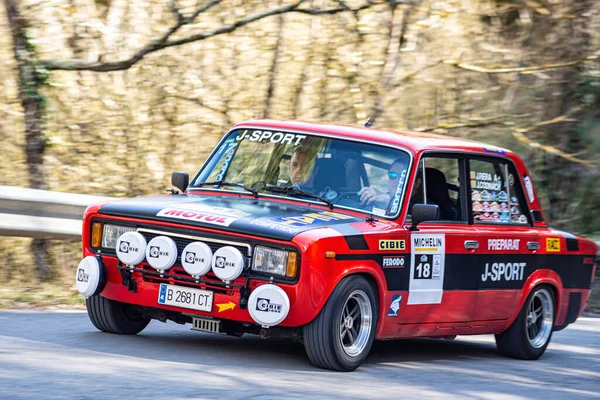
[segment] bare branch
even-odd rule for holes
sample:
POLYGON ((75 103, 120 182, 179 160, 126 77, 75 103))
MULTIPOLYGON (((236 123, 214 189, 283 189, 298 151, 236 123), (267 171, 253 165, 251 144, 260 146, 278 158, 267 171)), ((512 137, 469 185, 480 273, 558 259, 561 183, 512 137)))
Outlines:
POLYGON ((514 73, 528 74, 536 72, 552 70, 576 65, 588 61, 598 59, 600 58, 600 49, 590 55, 566 62, 546 64, 526 67, 502 68, 482 67, 466 63, 464 63, 454 60, 445 60, 444 63, 452 65, 458 68, 476 72, 491 74, 514 73))
POLYGON ((124 60, 109 62, 101 62, 102 56, 98 61, 90 62, 78 60, 41 60, 42 64, 49 70, 63 70, 78 71, 85 70, 101 72, 124 70, 128 69, 149 54, 166 48, 204 40, 216 36, 232 32, 241 27, 265 18, 291 12, 295 12, 313 15, 335 14, 348 11, 357 12, 380 4, 403 4, 404 2, 385 0, 376 2, 370 1, 357 8, 340 7, 324 9, 312 8, 299 8, 306 0, 302 0, 270 10, 266 10, 243 18, 231 24, 212 30, 208 30, 204 32, 177 40, 168 40, 171 36, 183 26, 192 23, 198 15, 224 0, 212 0, 197 8, 189 17, 184 16, 176 6, 175 3, 171 3, 171 9, 178 20, 176 24, 164 33, 159 38, 152 41, 129 58, 124 60))

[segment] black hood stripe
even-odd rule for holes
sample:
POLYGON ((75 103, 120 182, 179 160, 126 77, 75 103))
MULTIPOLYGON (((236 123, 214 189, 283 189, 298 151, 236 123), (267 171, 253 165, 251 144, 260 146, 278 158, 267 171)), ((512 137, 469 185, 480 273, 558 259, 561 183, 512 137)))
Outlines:
POLYGON ((330 226, 331 229, 333 229, 343 235, 346 242, 350 250, 369 250, 368 244, 362 232, 357 229, 349 224, 339 224, 330 226))

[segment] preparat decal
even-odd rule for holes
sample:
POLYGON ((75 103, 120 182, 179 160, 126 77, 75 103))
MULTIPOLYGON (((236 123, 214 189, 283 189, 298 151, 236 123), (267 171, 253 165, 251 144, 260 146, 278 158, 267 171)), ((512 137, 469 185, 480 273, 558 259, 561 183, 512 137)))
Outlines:
POLYGON ((300 144, 306 137, 305 135, 301 135, 289 133, 275 132, 264 130, 256 130, 252 131, 248 130, 244 130, 241 134, 237 136, 236 140, 240 141, 246 138, 250 141, 255 141, 262 142, 268 139, 270 143, 288 144, 296 146, 300 144))
POLYGON ((406 245, 405 240, 379 240, 379 244, 378 246, 379 250, 404 250, 406 249, 406 245))
POLYGON ((404 257, 383 257, 382 262, 382 267, 385 268, 404 268, 405 262, 405 261, 404 257))
POLYGON ((195 221, 222 226, 228 226, 239 218, 235 217, 231 217, 199 212, 176 208, 166 208, 159 211, 156 215, 160 217, 164 217, 191 221, 195 221))
POLYGON ((484 272, 481 276, 481 281, 484 282, 488 280, 493 281, 498 281, 502 280, 507 281, 514 281, 523 279, 524 271, 526 266, 526 262, 518 263, 495 263, 490 264, 486 262, 484 272))
POLYGON ((488 239, 488 250, 494 250, 498 251, 509 250, 519 250, 520 239, 488 239))

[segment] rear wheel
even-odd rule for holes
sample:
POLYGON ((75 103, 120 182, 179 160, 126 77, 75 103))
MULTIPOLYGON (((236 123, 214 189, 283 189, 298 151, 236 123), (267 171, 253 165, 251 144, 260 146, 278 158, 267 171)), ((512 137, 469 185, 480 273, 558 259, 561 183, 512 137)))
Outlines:
POLYGON ((129 335, 136 334, 142 331, 149 323, 150 319, 142 316, 135 308, 128 304, 115 301, 99 296, 92 296, 86 299, 86 305, 89 317, 94 326, 101 331, 111 333, 129 335))
POLYGON ((373 289, 367 280, 360 276, 350 276, 341 281, 332 293, 326 304, 317 317, 304 327, 303 335, 305 347, 310 361, 318 367, 340 371, 350 371, 355 369, 366 359, 373 344, 378 316, 378 302, 373 289))
POLYGON ((555 315, 554 298, 552 290, 547 286, 543 285, 535 288, 525 302, 517 318, 509 328, 505 332, 496 335, 496 342, 499 352, 503 355, 515 358, 526 359, 537 359, 544 353, 551 339, 553 328, 555 315))

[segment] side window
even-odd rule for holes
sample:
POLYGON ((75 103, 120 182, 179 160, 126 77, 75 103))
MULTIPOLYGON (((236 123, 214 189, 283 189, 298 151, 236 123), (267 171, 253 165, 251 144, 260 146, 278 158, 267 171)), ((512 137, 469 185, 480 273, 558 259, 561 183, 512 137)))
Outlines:
POLYGON ((435 157, 434 156, 424 158, 419 165, 419 168, 409 207, 409 214, 413 205, 419 203, 424 203, 423 199, 426 199, 425 203, 438 205, 440 209, 440 220, 445 221, 452 221, 467 222, 467 217, 463 211, 461 200, 461 185, 460 180, 461 160, 449 157, 435 157))
POLYGON ((470 160, 469 165, 471 197, 471 208, 474 223, 509 224, 526 225, 530 223, 526 214, 527 209, 523 201, 523 194, 518 177, 515 173, 514 168, 507 162, 500 160, 470 160))

